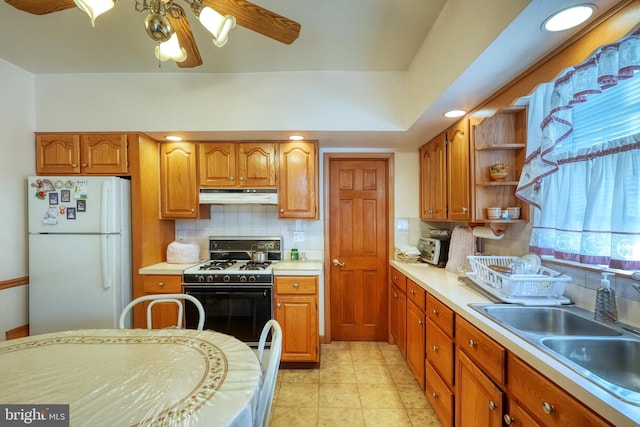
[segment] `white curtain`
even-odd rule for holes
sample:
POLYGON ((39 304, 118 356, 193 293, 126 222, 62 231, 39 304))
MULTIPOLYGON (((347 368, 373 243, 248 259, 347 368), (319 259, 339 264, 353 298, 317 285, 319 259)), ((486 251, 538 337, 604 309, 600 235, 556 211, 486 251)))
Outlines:
POLYGON ((640 124, 636 134, 587 148, 574 148, 573 133, 572 105, 588 101, 589 97, 606 95, 606 89, 616 85, 619 80, 633 77, 635 71, 640 70, 640 28, 617 43, 603 47, 581 64, 570 69, 553 82, 541 85, 532 95, 529 110, 527 157, 516 194, 520 198, 536 207, 530 250, 536 253, 588 264, 604 264, 616 269, 640 270, 640 124))

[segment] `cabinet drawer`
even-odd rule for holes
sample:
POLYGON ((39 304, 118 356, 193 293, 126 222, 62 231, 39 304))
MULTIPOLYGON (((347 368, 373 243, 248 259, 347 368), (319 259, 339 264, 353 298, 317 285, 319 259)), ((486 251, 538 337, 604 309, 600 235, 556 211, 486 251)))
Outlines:
POLYGON ((455 341, 458 348, 463 350, 475 363, 482 367, 484 372, 501 385, 505 385, 505 372, 506 350, 496 342, 460 316, 456 317, 456 336, 455 341))
POLYGON ((407 288, 407 280, 406 276, 399 272, 396 268, 392 267, 390 269, 390 276, 391 282, 397 286, 402 292, 406 294, 407 288))
POLYGON ((407 295, 408 299, 414 303, 416 307, 423 311, 425 310, 426 292, 424 289, 410 279, 407 279, 407 295))
POLYGON ((143 289, 145 293, 182 293, 182 275, 143 275, 143 289))
POLYGON ((317 290, 318 276, 277 276, 275 279, 276 294, 316 294, 317 290))
POLYGON ((426 353, 427 359, 440 374, 442 378, 449 386, 453 386, 454 377, 454 345, 452 340, 443 332, 438 328, 434 322, 428 319, 427 324, 426 353))
POLYGON ((429 319, 435 323, 442 331, 450 337, 454 337, 454 311, 430 294, 427 294, 426 303, 427 306, 426 313, 429 319))
POLYGON ((425 393, 431 405, 438 416, 441 422, 444 427, 453 427, 454 401, 454 395, 439 376, 428 361, 426 364, 426 382, 425 393))
POLYGON ((508 383, 512 398, 516 400, 537 419, 547 426, 606 426, 610 425, 556 385, 516 356, 509 355, 508 366, 508 383))

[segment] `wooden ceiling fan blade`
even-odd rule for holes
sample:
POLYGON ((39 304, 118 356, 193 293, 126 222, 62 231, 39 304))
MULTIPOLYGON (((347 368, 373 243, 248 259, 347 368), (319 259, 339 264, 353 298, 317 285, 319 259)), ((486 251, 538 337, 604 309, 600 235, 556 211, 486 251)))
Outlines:
POLYGON ((76 7, 76 5, 73 0, 5 0, 6 3, 22 11, 37 15, 42 15, 65 10, 76 7))
POLYGON ((300 24, 245 0, 202 0, 203 5, 207 6, 215 10, 222 15, 230 15, 234 16, 238 25, 239 25, 285 44, 290 44, 298 38, 301 27, 300 24))
POLYGON ((180 46, 185 49, 187 56, 186 60, 182 62, 176 62, 177 66, 181 68, 193 68, 202 65, 203 62, 198 49, 189 23, 186 15, 178 19, 174 18, 167 14, 166 16, 169 20, 177 35, 180 46))

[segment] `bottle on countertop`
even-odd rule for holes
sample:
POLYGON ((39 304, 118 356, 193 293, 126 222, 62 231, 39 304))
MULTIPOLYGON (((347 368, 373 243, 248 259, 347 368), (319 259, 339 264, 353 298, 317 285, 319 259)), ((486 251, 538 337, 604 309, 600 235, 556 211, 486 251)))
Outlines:
POLYGON ((297 260, 299 259, 299 255, 298 250, 297 248, 292 248, 291 251, 291 256, 290 254, 291 260, 297 260))
POLYGON ((601 287, 597 290, 594 314, 594 319, 600 321, 612 323, 617 321, 617 310, 615 296, 615 291, 610 286, 610 282, 607 277, 615 273, 605 272, 602 273, 601 287))

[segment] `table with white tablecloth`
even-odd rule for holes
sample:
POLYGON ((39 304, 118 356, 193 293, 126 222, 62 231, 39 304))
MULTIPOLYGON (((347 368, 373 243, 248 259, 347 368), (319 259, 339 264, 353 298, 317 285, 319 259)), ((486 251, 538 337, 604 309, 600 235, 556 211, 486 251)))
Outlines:
POLYGON ((135 425, 188 426, 250 426, 257 403, 261 371, 255 352, 245 344, 230 336, 210 331, 171 329, 151 330, 137 329, 71 330, 70 331, 32 336, 0 343, 0 404, 69 404, 70 426, 131 426, 135 425))

